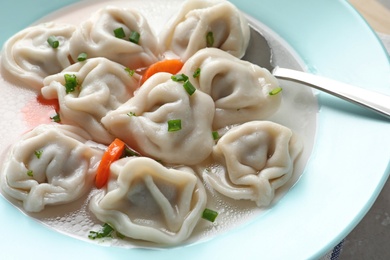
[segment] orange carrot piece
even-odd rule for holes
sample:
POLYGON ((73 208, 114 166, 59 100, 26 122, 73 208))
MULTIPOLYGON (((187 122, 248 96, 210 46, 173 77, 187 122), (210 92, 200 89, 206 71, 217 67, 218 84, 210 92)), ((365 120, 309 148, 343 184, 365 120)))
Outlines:
POLYGON ((95 184, 97 188, 102 188, 107 183, 109 176, 110 164, 119 159, 123 152, 126 146, 124 142, 117 138, 108 146, 108 147, 103 156, 98 167, 95 180, 95 184))
POLYGON ((143 74, 141 82, 141 85, 149 78, 153 75, 159 72, 167 72, 172 74, 176 74, 180 71, 184 64, 181 60, 175 59, 170 59, 166 60, 162 60, 155 63, 148 67, 144 74, 143 74))

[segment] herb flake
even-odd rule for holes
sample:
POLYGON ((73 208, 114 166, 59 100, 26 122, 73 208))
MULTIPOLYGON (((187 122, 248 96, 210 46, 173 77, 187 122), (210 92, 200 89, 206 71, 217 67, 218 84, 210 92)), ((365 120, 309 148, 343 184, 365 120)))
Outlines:
POLYGON ((88 237, 89 238, 93 240, 102 238, 111 237, 114 230, 113 226, 112 228, 108 223, 104 223, 100 231, 90 231, 88 237))
POLYGON ((60 116, 61 115, 57 114, 49 118, 54 122, 59 123, 61 122, 60 116))
POLYGON ((196 89, 191 83, 189 80, 186 80, 183 85, 183 86, 187 93, 191 96, 196 90, 196 89))
POLYGON ((48 44, 54 49, 58 48, 59 46, 59 41, 56 36, 53 35, 51 36, 47 39, 48 44))
POLYGON ((83 52, 79 54, 77 58, 77 59, 79 62, 84 61, 87 59, 87 54, 84 52, 83 52))
POLYGON ((174 120, 169 120, 168 123, 168 132, 173 132, 178 131, 182 129, 181 123, 181 119, 172 119, 174 120))
POLYGON ((193 74, 193 78, 198 78, 199 77, 201 72, 201 68, 197 68, 193 74))
POLYGON ((172 75, 171 78, 173 81, 178 82, 184 82, 188 81, 188 76, 184 74, 178 74, 176 75, 172 75))
POLYGON ((213 131, 212 134, 214 140, 216 140, 220 138, 220 136, 218 132, 219 131, 213 131))
POLYGON ((65 81, 66 94, 68 94, 74 91, 75 91, 76 88, 78 84, 76 75, 74 74, 66 74, 64 75, 65 81))
POLYGON ((140 38, 140 33, 136 32, 137 31, 132 31, 129 38, 129 41, 136 44, 139 44, 140 38))
POLYGON ((126 114, 130 117, 136 116, 137 115, 133 112, 129 112, 126 114))
POLYGON ((126 67, 124 70, 127 72, 130 77, 132 77, 134 75, 135 71, 136 70, 131 70, 130 68, 126 67))
POLYGON ((269 95, 275 95, 279 94, 282 90, 282 88, 280 87, 276 87, 278 88, 275 88, 269 92, 269 95))
POLYGON ((218 212, 215 211, 207 208, 203 211, 202 216, 202 218, 207 220, 211 222, 214 222, 217 216, 218 216, 218 212))
POLYGON ((213 33, 214 32, 210 31, 206 34, 206 46, 209 47, 213 47, 214 43, 214 38, 213 33))
POLYGON ((34 153, 38 160, 39 159, 40 159, 43 152, 42 150, 38 150, 34 151, 34 153))
POLYGON ((125 33, 123 28, 121 27, 114 29, 113 31, 116 38, 123 38, 125 37, 125 33))
POLYGON ((29 177, 33 177, 33 171, 32 170, 28 170, 27 173, 27 174, 29 177))

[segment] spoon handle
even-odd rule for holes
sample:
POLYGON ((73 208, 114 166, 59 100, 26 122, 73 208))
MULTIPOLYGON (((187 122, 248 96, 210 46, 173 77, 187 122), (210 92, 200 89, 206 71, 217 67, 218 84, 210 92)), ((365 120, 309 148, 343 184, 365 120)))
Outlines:
POLYGON ((361 88, 312 74, 294 70, 276 67, 272 72, 273 75, 278 78, 298 82, 304 84, 346 100, 368 108, 390 119, 390 96, 385 95, 380 93, 361 88))

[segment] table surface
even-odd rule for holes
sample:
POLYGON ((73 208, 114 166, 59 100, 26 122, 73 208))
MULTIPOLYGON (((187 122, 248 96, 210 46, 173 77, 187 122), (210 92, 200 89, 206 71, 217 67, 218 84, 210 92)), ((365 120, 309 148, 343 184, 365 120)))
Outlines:
POLYGON ((390 0, 349 0, 350 3, 359 11, 372 27, 377 32, 390 35, 390 0))
MULTIPOLYGON (((372 259, 381 260, 390 259, 390 178, 383 189, 376 201, 370 210, 360 223, 356 227, 345 239, 343 245, 341 253, 340 260, 349 259, 359 260, 362 259, 372 259)), ((350 3, 358 10, 371 26, 378 34, 381 39, 384 40, 387 45, 390 54, 390 0, 349 0, 350 3)))

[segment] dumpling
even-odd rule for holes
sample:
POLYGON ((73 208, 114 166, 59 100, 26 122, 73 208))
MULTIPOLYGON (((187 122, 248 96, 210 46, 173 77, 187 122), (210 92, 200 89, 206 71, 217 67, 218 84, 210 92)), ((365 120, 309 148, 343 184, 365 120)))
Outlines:
POLYGON ((23 202, 24 209, 28 212, 38 212, 43 210, 46 205, 55 205, 68 203, 73 201, 90 191, 92 187, 96 169, 99 162, 102 156, 103 151, 90 147, 85 144, 89 137, 87 134, 80 129, 72 126, 56 125, 41 125, 22 136, 21 140, 13 146, 4 164, 1 179, 1 187, 5 194, 19 201, 23 202))
POLYGON ((60 72, 71 64, 69 57, 69 39, 72 35, 76 27, 68 24, 49 23, 45 23, 24 29, 12 37, 4 44, 1 59, 2 63, 2 67, 14 77, 22 81, 27 88, 31 88, 39 91, 43 85, 42 81, 46 76, 60 72), (56 49, 49 45, 48 40, 49 36, 55 36, 59 43, 59 45, 56 49))
POLYGON ((59 113, 62 123, 76 125, 82 128, 91 135, 94 141, 106 144, 108 144, 114 139, 100 123, 102 117, 104 117, 108 112, 117 108, 133 96, 134 91, 138 88, 140 77, 137 73, 129 74, 125 67, 117 63, 104 58, 93 58, 85 61, 77 63, 67 68, 60 73, 44 78, 44 86, 41 91, 44 98, 49 99, 58 99, 59 103, 59 113), (72 81, 77 85, 72 87, 72 81), (68 80, 64 79, 68 76, 68 80))
POLYGON ((188 238, 201 217, 206 206, 207 196, 204 187, 191 168, 183 166, 178 168, 167 168, 152 159, 145 157, 132 158, 128 157, 115 162, 110 167, 111 178, 107 187, 107 191, 103 191, 93 196, 90 202, 90 209, 100 221, 112 224, 118 232, 127 237, 163 244, 175 245, 188 238))
POLYGON ((134 97, 117 109, 108 113, 101 121, 108 131, 145 156, 151 157, 157 160, 161 160, 165 163, 191 165, 196 164, 202 161, 210 155, 214 143, 211 126, 214 114, 214 104, 210 96, 200 91, 196 91, 190 96, 184 88, 183 83, 173 81, 170 73, 157 73, 147 80, 136 93, 134 97), (169 128, 170 123, 173 127, 169 128))
POLYGON ((293 133, 290 129, 281 125, 268 121, 252 121, 230 129, 225 135, 221 137, 213 150, 213 157, 222 167, 216 167, 211 170, 204 172, 203 177, 214 189, 228 197, 238 200, 244 199, 253 201, 259 206, 268 206, 274 197, 275 190, 282 186, 291 178, 294 167, 294 161, 300 153, 303 147, 301 142, 293 133))
POLYGON ((234 5, 227 1, 223 0, 186 0, 180 9, 167 24, 162 31, 160 37, 160 41, 162 45, 163 51, 171 51, 177 55, 184 61, 185 61, 199 50, 208 47, 214 47, 219 48, 239 58, 243 57, 249 42, 250 34, 248 22, 244 16, 234 5))
POLYGON ((76 59, 80 53, 85 53, 90 57, 104 57, 121 64, 132 69, 136 69, 146 67, 150 65, 158 60, 158 51, 157 38, 152 31, 146 19, 137 10, 120 8, 112 6, 109 6, 98 11, 88 20, 79 25, 79 26, 70 40, 70 52, 73 59, 76 59), (133 41, 129 40, 132 32, 135 37, 133 41), (121 30, 116 36, 114 30, 121 30), (124 37, 121 37, 123 32, 124 37))
POLYGON ((230 125, 242 123, 253 120, 263 120, 277 111, 280 106, 282 98, 282 93, 272 95, 270 92, 279 88, 278 80, 267 70, 249 62, 241 60, 221 50, 214 48, 208 48, 199 51, 184 64, 182 71, 184 74, 191 75, 199 68, 200 72, 199 76, 195 78, 191 77, 191 81, 195 87, 210 95, 214 101, 216 110, 213 125, 214 130, 230 125))

